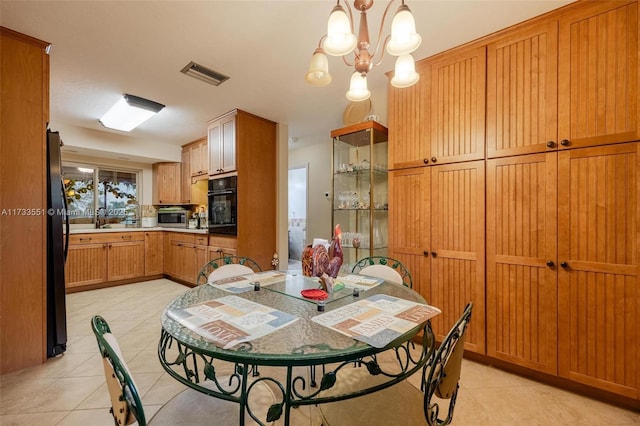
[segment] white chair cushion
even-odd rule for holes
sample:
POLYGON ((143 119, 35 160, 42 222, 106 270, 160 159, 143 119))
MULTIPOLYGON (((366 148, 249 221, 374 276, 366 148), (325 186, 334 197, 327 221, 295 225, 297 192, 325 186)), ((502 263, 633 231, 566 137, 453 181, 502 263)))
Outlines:
POLYGON ((384 279, 391 282, 403 285, 402 277, 397 271, 390 267, 385 265, 370 265, 361 269, 357 274, 371 276, 384 279))
POLYGON ((241 275, 245 275, 255 273, 250 267, 244 265, 236 264, 228 264, 221 266, 209 274, 208 279, 209 284, 214 281, 241 275))

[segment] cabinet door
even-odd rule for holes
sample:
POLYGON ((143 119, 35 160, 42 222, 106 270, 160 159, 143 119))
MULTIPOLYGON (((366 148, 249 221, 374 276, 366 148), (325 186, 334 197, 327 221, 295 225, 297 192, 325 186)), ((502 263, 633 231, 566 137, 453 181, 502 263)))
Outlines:
POLYGON ((108 274, 107 272, 108 281, 114 281, 135 278, 144 276, 144 253, 145 245, 143 241, 134 241, 130 242, 126 242, 108 243, 108 274))
POLYGON ((429 302, 443 311, 431 321, 438 340, 442 340, 469 301, 474 303, 473 318, 465 345, 467 349, 480 353, 485 353, 485 259, 484 255, 485 209, 484 195, 485 169, 484 161, 469 162, 432 167, 431 186, 431 297, 429 302))
POLYGON ((555 375, 557 362, 557 256, 556 242, 557 238, 557 153, 541 153, 507 158, 493 159, 487 162, 486 219, 487 275, 486 284, 487 354, 506 361, 555 375))
POLYGON ((237 250, 235 249, 223 247, 209 246, 208 249, 208 261, 210 261, 221 257, 228 256, 237 256, 237 250))
POLYGON ((209 174, 211 175, 221 173, 222 168, 222 153, 221 149, 222 139, 220 121, 216 121, 214 122, 210 122, 208 126, 208 138, 209 160, 209 174))
POLYGON ((80 245, 73 245, 69 246, 68 256, 65 267, 66 288, 102 283, 107 281, 107 253, 106 244, 84 244, 80 245))
POLYGON ((389 128, 388 133, 389 143, 389 170, 421 166, 428 164, 430 155, 430 130, 429 126, 430 114, 429 86, 430 82, 429 68, 425 62, 416 64, 416 70, 420 75, 420 80, 415 85, 408 88, 396 88, 388 84, 388 116, 389 128))
POLYGON ((592 146, 640 139, 638 113, 638 2, 599 1, 593 2, 573 13, 562 16, 560 20, 559 35, 559 139, 567 141, 559 148, 592 146))
POLYGON ((430 278, 430 261, 429 257, 430 241, 429 228, 430 206, 429 201, 431 169, 426 167, 414 168, 394 171, 390 173, 389 184, 389 237, 390 256, 402 262, 411 273, 414 290, 418 291, 426 300, 430 302, 430 290, 429 286, 430 278))
POLYGON ((153 198, 154 204, 179 204, 182 202, 181 195, 182 184, 181 163, 176 162, 174 163, 154 163, 153 168, 154 179, 153 198))
POLYGON ((191 200, 191 161, 190 150, 183 150, 181 156, 181 198, 184 203, 189 203, 191 200))
POLYGON ((208 148, 206 139, 196 144, 191 146, 189 150, 190 160, 190 175, 195 177, 200 175, 207 174, 208 170, 208 148))
POLYGON ((236 162, 236 114, 221 119, 220 124, 221 130, 221 162, 220 166, 222 172, 228 172, 235 171, 237 167, 236 162))
POLYGON ((486 48, 483 46, 447 55, 432 61, 431 72, 431 109, 430 113, 431 141, 431 162, 444 163, 474 160, 484 158, 485 131, 485 97, 486 59, 486 48))
POLYGON ((208 256, 209 252, 209 247, 201 245, 195 245, 194 250, 194 254, 195 258, 194 263, 194 268, 192 280, 189 282, 195 283, 198 275, 201 269, 207 264, 209 260, 208 256))
POLYGON ((525 30, 510 34, 506 37, 488 45, 487 50, 487 154, 489 158, 502 156, 544 152, 551 149, 557 149, 557 21, 533 25, 525 30))
POLYGON ((164 244, 163 234, 160 232, 145 232, 145 276, 159 275, 164 273, 164 252, 163 248, 164 244))
POLYGON ((640 142, 564 151, 559 153, 558 226, 558 256, 561 266, 558 273, 559 323, 559 374, 563 377, 634 398, 640 398, 640 326, 640 296, 638 243, 640 239, 640 176, 638 165, 640 161, 640 142))

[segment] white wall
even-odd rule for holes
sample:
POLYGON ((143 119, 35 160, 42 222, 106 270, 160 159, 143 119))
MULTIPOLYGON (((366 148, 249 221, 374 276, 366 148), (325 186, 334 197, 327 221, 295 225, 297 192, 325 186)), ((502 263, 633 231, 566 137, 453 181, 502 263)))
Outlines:
POLYGON ((294 148, 289 150, 289 168, 302 167, 308 163, 309 167, 307 226, 307 240, 310 241, 314 238, 322 238, 329 239, 332 237, 331 222, 331 203, 329 198, 326 198, 324 194, 331 191, 331 139, 328 132, 325 140, 300 148, 294 148))

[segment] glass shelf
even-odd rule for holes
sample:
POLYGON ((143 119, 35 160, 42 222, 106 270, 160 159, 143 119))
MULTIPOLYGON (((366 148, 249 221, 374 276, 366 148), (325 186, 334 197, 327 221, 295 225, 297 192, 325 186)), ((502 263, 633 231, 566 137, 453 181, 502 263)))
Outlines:
POLYGON ((345 250, 342 272, 349 273, 352 266, 361 258, 376 255, 387 255, 388 203, 387 196, 388 190, 387 129, 377 122, 369 121, 332 131, 332 229, 339 223, 342 230, 342 245, 345 250), (354 239, 358 247, 353 246, 354 239))

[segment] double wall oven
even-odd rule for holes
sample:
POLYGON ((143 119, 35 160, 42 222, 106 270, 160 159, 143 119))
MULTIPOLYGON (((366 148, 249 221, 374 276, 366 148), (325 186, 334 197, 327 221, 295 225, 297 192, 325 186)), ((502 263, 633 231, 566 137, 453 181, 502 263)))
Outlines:
POLYGON ((237 176, 230 176, 221 178, 212 179, 208 181, 208 207, 209 233, 214 234, 230 236, 237 236, 237 176))

